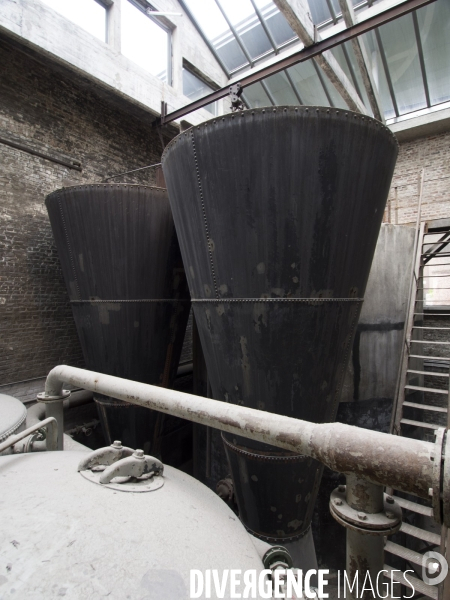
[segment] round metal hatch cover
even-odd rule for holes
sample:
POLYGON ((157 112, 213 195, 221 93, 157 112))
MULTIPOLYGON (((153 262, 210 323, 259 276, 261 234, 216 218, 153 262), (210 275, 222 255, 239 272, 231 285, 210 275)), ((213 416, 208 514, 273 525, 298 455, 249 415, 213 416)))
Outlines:
POLYGON ((79 471, 81 475, 88 480, 103 487, 125 492, 147 492, 154 491, 160 488, 164 485, 164 478, 159 475, 153 475, 150 477, 142 477, 138 478, 134 477, 117 477, 109 483, 103 484, 99 483, 99 478, 102 471, 96 470, 88 470, 84 471, 79 471))

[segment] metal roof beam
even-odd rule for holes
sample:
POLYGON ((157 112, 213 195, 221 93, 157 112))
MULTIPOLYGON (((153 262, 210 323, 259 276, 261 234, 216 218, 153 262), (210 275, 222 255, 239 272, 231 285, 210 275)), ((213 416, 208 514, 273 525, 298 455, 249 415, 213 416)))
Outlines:
MULTIPOLYGON (((368 115, 368 111, 354 87, 338 63, 331 51, 326 51, 315 59, 322 70, 340 94, 350 109, 368 115)), ((314 45, 318 40, 316 31, 310 15, 307 0, 273 0, 286 19, 290 26, 305 46, 306 47, 314 45)))
MULTIPOLYGON (((352 46, 362 78, 372 111, 375 117, 383 122, 385 121, 381 103, 377 88, 372 74, 371 63, 363 38, 359 37, 352 40, 352 46)), ((355 25, 357 21, 353 7, 350 0, 339 0, 340 6, 345 23, 348 28, 355 25)))
MULTIPOLYGON (((238 80, 244 88, 269 76, 282 71, 290 67, 315 57, 334 47, 362 34, 377 28, 412 11, 435 2, 437 0, 405 0, 400 4, 376 14, 353 26, 337 33, 324 40, 319 41, 315 44, 281 58, 272 64, 264 65, 259 68, 255 68, 246 74, 241 76, 238 80)), ((153 123, 154 127, 172 122, 229 94, 229 85, 206 96, 157 119, 153 123)))

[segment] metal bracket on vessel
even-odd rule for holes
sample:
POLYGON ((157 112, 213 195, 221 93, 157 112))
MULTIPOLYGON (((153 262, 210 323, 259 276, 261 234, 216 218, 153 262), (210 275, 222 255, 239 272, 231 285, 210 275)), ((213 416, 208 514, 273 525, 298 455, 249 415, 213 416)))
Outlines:
POLYGON ((120 441, 115 441, 111 446, 99 449, 91 453, 79 463, 78 470, 82 476, 91 481, 102 486, 122 491, 143 492, 153 491, 165 485, 163 476, 164 466, 158 459, 144 454, 143 450, 134 450, 127 447, 123 447, 120 441))
POLYGON ((244 110, 244 105, 240 97, 243 92, 243 88, 239 82, 230 86, 229 91, 229 97, 231 104, 231 111, 244 110))

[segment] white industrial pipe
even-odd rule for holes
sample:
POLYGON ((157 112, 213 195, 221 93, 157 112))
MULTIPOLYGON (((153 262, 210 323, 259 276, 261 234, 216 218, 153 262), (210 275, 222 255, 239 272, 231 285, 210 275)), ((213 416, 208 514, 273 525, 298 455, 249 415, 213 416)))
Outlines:
POLYGON ((441 491, 441 459, 442 445, 404 438, 338 423, 317 424, 159 387, 63 365, 54 368, 47 377, 44 393, 38 396, 38 400, 52 405, 63 400, 69 393, 63 389, 63 382, 142 406, 272 445, 317 459, 334 471, 347 474, 352 473, 373 483, 387 486, 428 499, 432 492, 438 505, 441 491))

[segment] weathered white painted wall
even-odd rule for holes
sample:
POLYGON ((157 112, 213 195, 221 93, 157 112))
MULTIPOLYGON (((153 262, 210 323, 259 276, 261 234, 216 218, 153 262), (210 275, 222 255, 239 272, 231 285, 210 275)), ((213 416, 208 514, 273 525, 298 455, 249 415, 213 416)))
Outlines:
MULTIPOLYGON (((138 66, 120 53, 119 23, 120 3, 127 0, 115 0, 109 15, 110 44, 101 41, 50 8, 38 0, 1 0, 0 5, 0 33, 13 38, 94 81, 101 86, 156 115, 160 114, 162 101, 167 102, 169 112, 188 104, 190 100, 182 94, 182 61, 183 57, 220 86, 226 85, 227 78, 205 43, 187 16, 164 18, 173 28, 172 38, 173 46, 172 68, 173 72, 173 85, 168 85, 138 66)), ((182 12, 177 0, 158 0, 154 5, 158 10, 170 12, 182 12)), ((203 108, 189 116, 189 121, 194 124, 211 118, 211 114, 203 108)))

